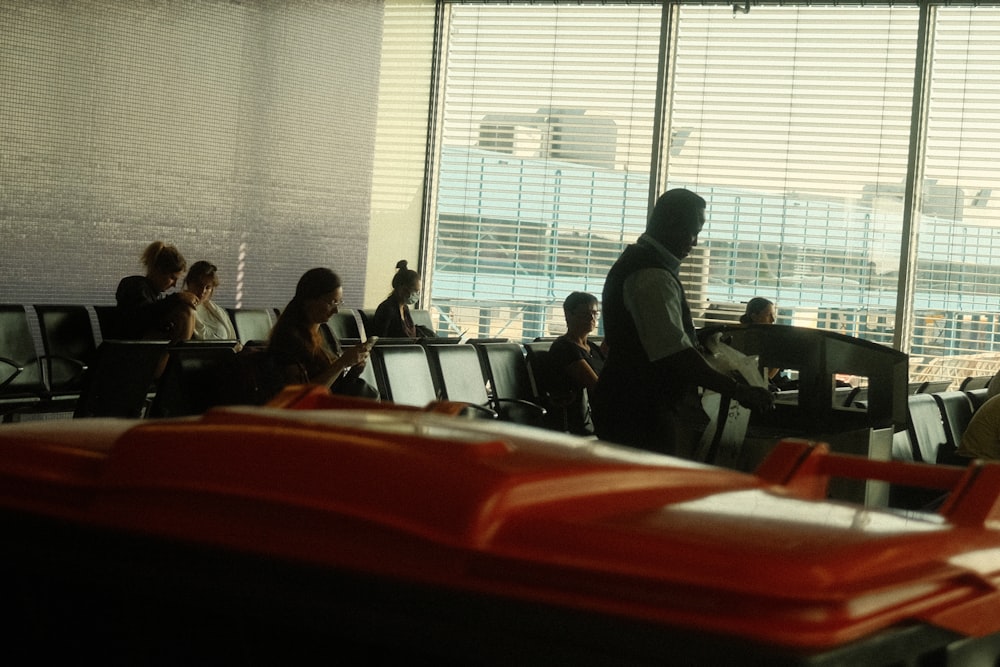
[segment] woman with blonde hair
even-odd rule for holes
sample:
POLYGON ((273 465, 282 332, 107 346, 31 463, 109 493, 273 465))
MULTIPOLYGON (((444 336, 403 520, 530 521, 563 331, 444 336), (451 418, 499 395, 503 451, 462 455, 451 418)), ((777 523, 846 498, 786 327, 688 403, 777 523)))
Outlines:
POLYGON ((128 339, 169 340, 173 342, 190 339, 194 331, 195 309, 200 300, 197 296, 188 292, 167 292, 177 285, 186 268, 186 261, 177 248, 162 241, 155 241, 146 247, 141 257, 142 262, 146 269, 145 275, 135 275, 124 278, 119 282, 116 292, 118 337, 128 339))

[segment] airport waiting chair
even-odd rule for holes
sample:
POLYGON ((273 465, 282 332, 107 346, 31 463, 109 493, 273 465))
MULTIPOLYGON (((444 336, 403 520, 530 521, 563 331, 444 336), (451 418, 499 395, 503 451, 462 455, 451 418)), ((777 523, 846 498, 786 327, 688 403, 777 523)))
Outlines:
POLYGON ((953 380, 935 380, 933 381, 925 381, 917 383, 911 383, 911 393, 935 393, 945 391, 951 386, 953 380))
POLYGON ((320 332, 330 350, 335 351, 340 347, 354 342, 355 340, 360 342, 360 338, 345 338, 337 335, 331 327, 329 322, 320 323, 320 332))
POLYGON ((374 334, 373 321, 375 311, 370 309, 356 309, 355 311, 359 319, 360 327, 363 328, 368 335, 374 334))
POLYGON ((966 390, 965 392, 969 399, 973 409, 973 413, 983 405, 989 397, 988 388, 981 389, 966 390))
POLYGON ((537 399, 531 381, 524 349, 520 343, 511 342, 475 343, 490 389, 490 398, 491 406, 500 416, 501 420, 536 426, 544 426, 543 420, 547 412, 537 399))
MULTIPOLYGON (((938 506, 945 496, 941 490, 902 485, 893 483, 889 485, 888 498, 888 506, 897 509, 925 511, 931 511, 938 506)), ((915 448, 909 430, 904 429, 893 433, 891 449, 891 460, 912 463, 919 460, 914 455, 915 448)))
POLYGON ((170 345, 168 341, 144 341, 104 340, 98 347, 94 362, 90 364, 84 374, 80 394, 74 413, 74 418, 104 417, 138 418, 143 416, 153 391, 156 374, 161 371, 170 345))
POLYGON ((95 305, 93 308, 97 318, 99 331, 102 340, 112 340, 122 338, 118 310, 116 305, 95 305))
MULTIPOLYGON (((964 416, 966 407, 971 418, 971 403, 963 392, 944 392, 945 396, 956 393, 961 400, 949 396, 942 401, 942 392, 930 393, 918 393, 908 396, 909 425, 906 431, 893 434, 892 455, 893 460, 934 464, 948 464, 965 465, 953 456, 956 443, 956 434, 964 430, 963 421, 967 425, 967 420, 964 416)), ((911 510, 931 511, 937 508, 947 495, 940 490, 889 484, 889 506, 897 508, 911 510)))
POLYGON ((21 413, 40 410, 42 405, 47 400, 48 395, 42 372, 42 364, 37 352, 25 308, 20 305, 0 305, 0 411, 3 415, 3 422, 16 421, 21 413))
POLYGON ((341 309, 328 320, 326 324, 330 331, 342 340, 349 340, 353 339, 364 340, 367 338, 366 332, 360 317, 356 311, 349 309, 341 309))
POLYGON ((938 453, 940 449, 948 440, 943 420, 942 412, 937 401, 932 394, 918 393, 908 396, 907 401, 908 405, 910 438, 913 445, 914 460, 919 462, 936 463, 938 459, 938 453))
POLYGON ((251 341, 262 341, 267 340, 276 318, 273 309, 263 308, 228 308, 227 310, 233 323, 239 341, 245 344, 251 341))
POLYGON ((422 407, 437 400, 438 396, 429 362, 424 348, 419 345, 377 345, 372 348, 368 364, 373 366, 378 390, 382 399, 403 405, 422 407))
POLYGON ((490 398, 486 388, 486 380, 478 352, 473 346, 461 344, 431 344, 424 345, 439 396, 443 400, 465 403, 469 406, 467 414, 484 418, 497 419, 499 414, 490 406, 490 398))
POLYGON ((247 393, 241 385, 241 373, 237 358, 236 341, 189 341, 181 343, 176 343, 170 347, 168 361, 164 371, 157 383, 155 395, 145 416, 152 418, 180 417, 201 414, 214 406, 244 403, 247 393))
POLYGON ((52 401, 65 400, 74 403, 79 394, 83 374, 96 355, 97 343, 88 307, 81 305, 34 305, 44 350, 43 376, 52 401))
POLYGON ((890 458, 893 460, 907 462, 915 462, 914 447, 910 435, 910 431, 906 429, 902 429, 893 433, 890 458))
POLYGON ((959 387, 959 391, 971 391, 979 389, 986 389, 994 376, 992 375, 984 375, 980 376, 969 376, 963 379, 959 387))
POLYGON ((946 439, 938 451, 936 462, 946 464, 963 466, 968 462, 956 454, 961 438, 973 415, 973 407, 971 401, 964 391, 947 391, 932 394, 941 412, 946 439))
POLYGON ((410 312, 411 318, 418 330, 422 329, 418 335, 421 337, 432 337, 437 335, 436 329, 433 322, 429 311, 422 309, 412 309, 411 307, 410 312))
POLYGON ((566 396, 557 389, 557 369, 553 368, 549 356, 549 349, 552 344, 552 340, 535 341, 524 344, 526 360, 532 385, 532 392, 537 402, 545 408, 546 413, 541 423, 547 428, 563 432, 570 432, 568 410, 573 398, 566 396))

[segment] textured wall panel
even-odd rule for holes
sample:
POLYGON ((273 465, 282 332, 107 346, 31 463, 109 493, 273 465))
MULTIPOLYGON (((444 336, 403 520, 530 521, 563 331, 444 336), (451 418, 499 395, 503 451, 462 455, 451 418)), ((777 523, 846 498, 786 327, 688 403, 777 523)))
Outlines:
POLYGON ((95 0, 91 1, 3 0, 0 11, 0 301, 12 303, 111 303, 119 278, 142 270, 139 258, 147 243, 158 238, 177 245, 190 263, 203 258, 219 265, 222 283, 215 298, 223 306, 284 306, 300 273, 314 266, 329 266, 342 274, 349 306, 362 299, 366 263, 382 12, 380 2, 231 1, 95 0))

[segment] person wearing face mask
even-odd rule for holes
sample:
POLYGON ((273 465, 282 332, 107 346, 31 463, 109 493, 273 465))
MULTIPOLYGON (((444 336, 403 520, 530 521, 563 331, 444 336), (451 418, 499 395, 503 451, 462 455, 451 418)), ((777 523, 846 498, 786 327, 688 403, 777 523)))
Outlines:
POLYGON ((205 261, 198 261, 191 266, 185 278, 185 290, 200 300, 195 311, 195 320, 192 340, 219 340, 234 341, 238 338, 233 323, 227 312, 213 301, 214 289, 218 286, 217 267, 212 263, 205 261))
POLYGON ((186 268, 186 261, 175 246, 166 244, 162 241, 155 241, 146 247, 141 257, 142 262, 146 269, 145 275, 135 275, 122 278, 116 289, 116 331, 112 337, 127 339, 167 340, 176 342, 190 339, 194 331, 195 311, 200 299, 190 292, 167 292, 177 285, 186 268))
POLYGON ((702 355, 679 273, 681 261, 690 254, 705 223, 706 200, 695 193, 679 187, 660 195, 648 220, 645 231, 635 243, 626 247, 607 275, 601 301, 608 354, 590 402, 596 434, 602 439, 665 454, 692 456, 697 428, 708 422, 696 394, 699 386, 716 392, 754 410, 771 409, 774 398, 766 388, 750 386, 714 369, 702 355))
POLYGON ((410 314, 410 307, 416 306, 421 288, 421 278, 417 272, 408 268, 407 260, 400 260, 396 265, 396 272, 392 280, 392 291, 388 296, 377 308, 372 320, 372 331, 367 331, 369 335, 391 338, 417 338, 419 334, 410 314))
POLYGON ((281 313, 270 334, 267 352, 278 376, 279 384, 320 384, 328 387, 332 393, 378 399, 378 391, 360 377, 371 349, 363 343, 343 349, 336 338, 332 348, 319 327, 338 311, 343 299, 343 288, 339 276, 328 268, 315 268, 307 271, 299 279, 294 296, 281 313))

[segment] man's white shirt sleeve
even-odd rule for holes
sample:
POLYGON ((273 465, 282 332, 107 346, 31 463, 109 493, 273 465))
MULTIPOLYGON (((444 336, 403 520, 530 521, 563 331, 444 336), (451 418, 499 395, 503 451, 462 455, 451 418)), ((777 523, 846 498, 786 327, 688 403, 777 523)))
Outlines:
POLYGON ((677 280, 664 269, 648 268, 637 271, 628 277, 623 286, 623 297, 626 310, 631 314, 644 349, 650 361, 661 359, 694 346, 683 329, 683 319, 681 303, 683 297, 677 280))

